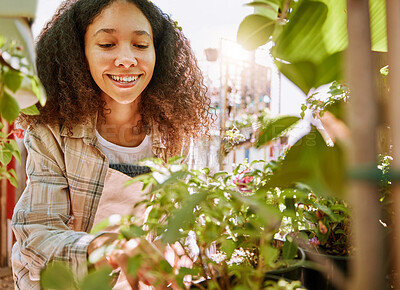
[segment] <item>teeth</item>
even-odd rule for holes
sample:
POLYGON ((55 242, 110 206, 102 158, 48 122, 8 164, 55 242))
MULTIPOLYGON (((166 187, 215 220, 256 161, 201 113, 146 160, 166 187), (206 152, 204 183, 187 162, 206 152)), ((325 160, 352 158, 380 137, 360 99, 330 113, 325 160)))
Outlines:
POLYGON ((121 77, 113 75, 110 75, 111 78, 116 81, 123 83, 127 83, 132 82, 137 80, 138 76, 126 77, 121 77))

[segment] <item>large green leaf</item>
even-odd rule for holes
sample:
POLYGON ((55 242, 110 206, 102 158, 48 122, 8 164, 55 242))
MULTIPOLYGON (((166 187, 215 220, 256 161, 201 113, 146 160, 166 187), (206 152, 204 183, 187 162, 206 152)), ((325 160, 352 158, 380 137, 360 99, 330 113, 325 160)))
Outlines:
POLYGON ((315 81, 315 75, 317 70, 316 65, 308 61, 306 61, 291 63, 290 64, 277 61, 275 63, 280 72, 284 75, 298 87, 307 95, 311 88, 314 87, 315 81))
POLYGON ((314 64, 309 61, 295 62, 290 64, 277 61, 275 62, 280 72, 286 76, 291 81, 297 86, 307 95, 311 88, 317 88, 322 85, 333 81, 342 79, 343 69, 343 52, 338 52, 328 56, 318 64, 314 64))
POLYGON ((296 8, 291 15, 288 23, 276 41, 276 46, 271 50, 274 57, 290 62, 298 62, 309 61, 315 64, 317 64, 323 60, 328 55, 324 41, 323 26, 327 17, 328 11, 327 5, 318 1, 302 1, 296 8))
POLYGON ((1 116, 5 119, 10 123, 11 123, 18 117, 20 110, 18 103, 15 99, 15 98, 10 95, 6 92, 4 92, 3 95, 0 100, 0 112, 1 116))
POLYGON ((259 136, 257 140, 256 147, 259 147, 266 144, 268 142, 277 137, 278 137, 285 131, 299 121, 299 117, 289 116, 281 116, 268 120, 267 124, 262 124, 262 128, 259 136))
POLYGON ((112 288, 112 278, 110 275, 112 268, 108 266, 106 266, 92 272, 88 274, 82 282, 81 285, 80 289, 85 289, 92 290, 90 289, 103 290, 111 290, 112 288))
POLYGON ((344 166, 343 157, 343 151, 337 143, 334 147, 327 146, 324 139, 314 126, 309 133, 301 139, 291 148, 278 168, 267 183, 265 188, 276 187, 282 187, 284 188, 292 186, 297 183, 302 183, 307 185, 316 193, 324 195, 333 195, 341 197, 344 193, 344 179, 343 170, 344 166))
POLYGON ((313 87, 316 88, 320 87, 322 85, 330 83, 334 81, 339 81, 343 79, 344 65, 344 52, 341 51, 327 56, 321 63, 317 65, 313 87))
POLYGON ((348 44, 347 21, 347 9, 346 0, 319 0, 327 5, 328 9, 327 17, 324 24, 322 28, 323 39, 327 53, 332 54, 336 53, 343 50, 347 49, 348 44))
POLYGON ((74 281, 74 277, 72 272, 64 263, 56 262, 58 263, 53 263, 49 265, 46 269, 41 272, 41 276, 40 281, 42 289, 51 289, 64 290, 77 289, 77 286, 74 281))
POLYGON ((369 0, 370 24, 371 34, 371 38, 372 50, 376 51, 385 52, 387 51, 387 37, 386 14, 386 0, 369 0))
POLYGON ((252 50, 268 42, 274 30, 275 25, 276 21, 272 19, 262 15, 253 14, 246 17, 241 23, 238 30, 237 36, 237 40, 245 49, 252 50))

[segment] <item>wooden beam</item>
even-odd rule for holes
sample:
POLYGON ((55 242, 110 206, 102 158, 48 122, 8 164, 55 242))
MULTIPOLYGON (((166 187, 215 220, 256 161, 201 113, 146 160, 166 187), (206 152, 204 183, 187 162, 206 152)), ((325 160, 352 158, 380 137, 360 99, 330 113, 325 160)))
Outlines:
MULTIPOLYGON (((359 173, 365 170, 372 170, 376 169, 377 152, 376 148, 377 140, 378 111, 373 62, 370 39, 369 4, 367 0, 347 0, 347 4, 349 44, 347 59, 349 85, 351 94, 347 115, 352 137, 348 158, 350 172, 359 173)), ((350 199, 353 209, 352 238, 355 249, 350 272, 352 279, 349 289, 359 289, 368 290, 385 289, 385 276, 384 245, 382 227, 379 222, 381 214, 376 180, 360 179, 350 179, 349 188, 350 199)))

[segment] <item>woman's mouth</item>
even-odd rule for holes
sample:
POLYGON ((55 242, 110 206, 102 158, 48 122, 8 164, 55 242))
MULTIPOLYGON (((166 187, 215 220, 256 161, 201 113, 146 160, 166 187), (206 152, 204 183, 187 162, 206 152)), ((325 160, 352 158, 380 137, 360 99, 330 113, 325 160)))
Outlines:
POLYGON ((127 84, 135 82, 139 77, 139 75, 133 76, 122 76, 112 75, 108 75, 111 79, 121 84, 127 84))

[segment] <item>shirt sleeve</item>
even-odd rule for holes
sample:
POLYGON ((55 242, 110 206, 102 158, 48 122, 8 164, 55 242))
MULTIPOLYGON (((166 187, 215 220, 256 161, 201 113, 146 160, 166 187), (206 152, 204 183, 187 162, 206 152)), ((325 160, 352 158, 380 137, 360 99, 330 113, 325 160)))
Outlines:
POLYGON ((77 279, 82 278, 87 272, 87 247, 96 236, 81 232, 74 231, 68 227, 68 223, 71 219, 70 199, 67 179, 65 175, 65 164, 61 138, 56 136, 52 130, 44 126, 31 130, 27 130, 25 137, 25 143, 28 153, 26 170, 28 179, 26 187, 14 210, 12 221, 12 226, 21 255, 26 263, 25 267, 29 272, 29 278, 33 281, 39 281, 41 270, 51 261, 63 261, 69 264, 77 279))

